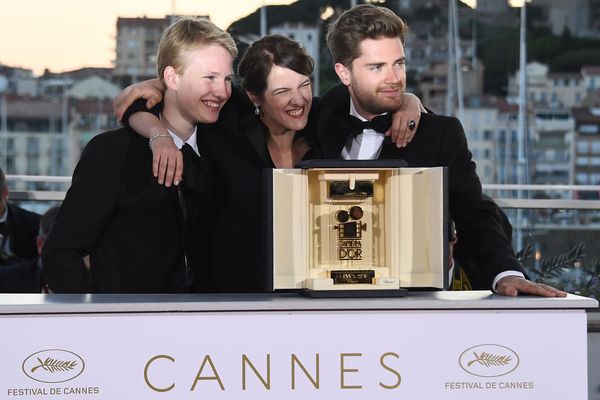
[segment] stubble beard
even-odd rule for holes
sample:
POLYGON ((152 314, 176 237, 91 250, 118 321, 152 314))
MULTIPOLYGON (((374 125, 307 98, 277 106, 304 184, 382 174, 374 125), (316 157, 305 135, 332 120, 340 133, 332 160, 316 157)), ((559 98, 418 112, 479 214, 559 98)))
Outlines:
POLYGON ((392 112, 398 110, 402 105, 404 98, 404 93, 405 91, 403 85, 397 85, 400 89, 398 96, 388 97, 380 96, 379 93, 382 89, 378 88, 375 92, 370 92, 362 89, 356 85, 352 85, 351 93, 353 93, 353 101, 358 109, 365 110, 363 111, 373 115, 378 115, 387 112, 392 112))

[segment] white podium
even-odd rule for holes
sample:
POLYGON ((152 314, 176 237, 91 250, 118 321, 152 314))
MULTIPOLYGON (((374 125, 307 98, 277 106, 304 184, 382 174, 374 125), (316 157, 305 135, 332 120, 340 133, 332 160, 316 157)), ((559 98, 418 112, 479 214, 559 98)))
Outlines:
POLYGON ((90 399, 99 400, 134 399, 286 399, 530 399, 587 399, 586 308, 597 308, 598 301, 573 295, 563 299, 530 297, 506 298, 482 291, 468 292, 412 292, 406 298, 360 299, 310 299, 291 294, 259 295, 0 295, 0 318, 1 362, 0 399, 90 399))

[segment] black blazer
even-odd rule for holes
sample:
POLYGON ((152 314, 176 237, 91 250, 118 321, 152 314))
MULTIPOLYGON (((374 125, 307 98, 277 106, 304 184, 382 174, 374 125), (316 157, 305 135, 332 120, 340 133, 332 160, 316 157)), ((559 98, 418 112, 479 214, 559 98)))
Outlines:
POLYGON ((10 241, 11 251, 15 254, 16 258, 22 261, 27 260, 32 260, 38 256, 36 241, 39 229, 41 215, 21 208, 15 205, 7 203, 8 212, 7 217, 7 228, 10 241))
POLYGON ((12 265, 7 266, 0 268, 0 293, 42 293, 43 284, 39 257, 36 257, 35 259, 12 265))
MULTIPOLYGON (((497 207, 491 199, 483 197, 481 185, 463 129, 458 119, 450 117, 428 114, 422 114, 416 134, 406 148, 397 149, 389 138, 384 139, 383 146, 379 158, 384 159, 398 158, 406 160, 409 167, 426 167, 443 166, 448 167, 449 179, 449 199, 450 213, 455 222, 459 239, 455 253, 456 257, 472 261, 479 267, 478 275, 473 283, 475 288, 490 289, 493 280, 497 274, 507 270, 523 271, 516 258, 510 242, 506 236, 501 225, 497 207)), ((316 134, 317 145, 325 158, 339 158, 348 136, 340 127, 339 121, 350 111, 350 97, 346 86, 340 85, 330 91, 320 100, 316 134)))
MULTIPOLYGON (((152 173, 152 155, 147 141, 128 129, 124 128, 98 135, 88 143, 74 172, 72 184, 60 209, 43 249, 43 271, 50 290, 54 292, 102 292, 140 293, 185 292, 186 267, 184 260, 184 223, 176 187, 167 188, 158 184, 152 173), (90 254, 90 272, 85 267, 81 258, 90 254)), ((193 255, 187 259, 197 260, 193 255)))

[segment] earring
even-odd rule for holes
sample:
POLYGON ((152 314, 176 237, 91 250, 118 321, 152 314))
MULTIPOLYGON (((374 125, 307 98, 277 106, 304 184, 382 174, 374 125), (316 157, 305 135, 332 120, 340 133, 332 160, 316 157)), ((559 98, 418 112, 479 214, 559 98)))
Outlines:
POLYGON ((256 116, 260 115, 260 108, 259 106, 255 104, 255 112, 254 112, 256 116))

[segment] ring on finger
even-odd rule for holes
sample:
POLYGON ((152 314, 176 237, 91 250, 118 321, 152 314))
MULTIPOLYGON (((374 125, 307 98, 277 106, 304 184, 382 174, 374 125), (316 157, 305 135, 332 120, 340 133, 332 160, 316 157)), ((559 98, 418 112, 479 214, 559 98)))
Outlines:
POLYGON ((416 121, 411 119, 411 120, 408 121, 407 126, 410 131, 413 131, 415 129, 416 125, 416 121))

